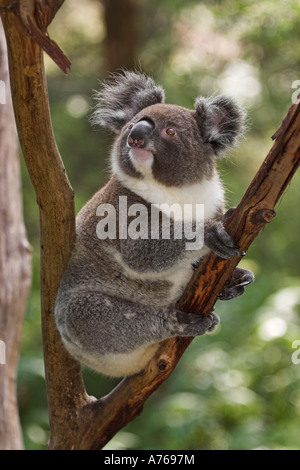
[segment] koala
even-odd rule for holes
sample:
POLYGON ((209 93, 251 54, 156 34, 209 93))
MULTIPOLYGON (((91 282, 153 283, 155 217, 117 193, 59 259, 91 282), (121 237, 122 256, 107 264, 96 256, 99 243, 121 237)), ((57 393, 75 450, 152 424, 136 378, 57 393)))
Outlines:
MULTIPOLYGON (((55 309, 56 324, 66 348, 79 361, 106 375, 118 377, 139 373, 154 355, 161 341, 176 336, 198 336, 213 330, 219 320, 213 312, 209 316, 180 312, 177 302, 192 276, 194 270, 210 250, 223 258, 239 257, 245 255, 224 229, 224 189, 216 169, 216 159, 235 143, 243 128, 245 113, 233 99, 227 96, 197 97, 193 111, 179 105, 165 104, 165 91, 149 77, 141 73, 127 72, 116 76, 97 93, 97 104, 92 118, 93 123, 104 127, 117 134, 111 152, 111 176, 107 184, 95 194, 79 212, 76 222, 76 241, 58 291, 55 309), (187 204, 191 209, 182 225, 182 214, 187 204), (202 217, 198 217, 195 208, 198 204, 203 208, 202 217)), ((224 301, 242 294, 245 286, 254 280, 253 272, 238 267, 218 297, 224 301)))

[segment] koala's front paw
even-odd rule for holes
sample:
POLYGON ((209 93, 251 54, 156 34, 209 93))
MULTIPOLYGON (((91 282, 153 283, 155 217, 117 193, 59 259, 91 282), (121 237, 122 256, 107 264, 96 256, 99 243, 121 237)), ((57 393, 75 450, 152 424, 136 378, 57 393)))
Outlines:
POLYGON ((219 322, 219 317, 212 313, 208 315, 204 315, 192 313, 188 313, 177 311, 176 316, 178 331, 176 335, 185 336, 197 336, 204 335, 205 333, 213 331, 215 327, 219 322))
POLYGON ((226 219, 227 215, 232 212, 233 209, 229 209, 229 211, 225 214, 223 219, 218 221, 214 220, 210 220, 205 223, 204 230, 204 242, 206 246, 219 256, 226 259, 233 257, 240 256, 244 256, 245 254, 235 243, 233 239, 226 231, 223 224, 223 220, 226 219))
POLYGON ((230 300, 243 294, 245 290, 245 286, 251 283, 256 279, 252 271, 237 267, 234 271, 231 277, 227 280, 221 293, 218 297, 221 300, 230 300))

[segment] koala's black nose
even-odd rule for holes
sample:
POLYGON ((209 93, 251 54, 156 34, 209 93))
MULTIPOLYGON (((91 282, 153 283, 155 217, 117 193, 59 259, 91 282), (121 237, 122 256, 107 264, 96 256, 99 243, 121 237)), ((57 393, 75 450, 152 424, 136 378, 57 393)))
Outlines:
POLYGON ((135 124, 130 133, 128 137, 128 145, 132 147, 136 147, 141 148, 145 147, 147 142, 147 139, 151 133, 154 127, 154 124, 150 121, 146 120, 142 120, 135 124))

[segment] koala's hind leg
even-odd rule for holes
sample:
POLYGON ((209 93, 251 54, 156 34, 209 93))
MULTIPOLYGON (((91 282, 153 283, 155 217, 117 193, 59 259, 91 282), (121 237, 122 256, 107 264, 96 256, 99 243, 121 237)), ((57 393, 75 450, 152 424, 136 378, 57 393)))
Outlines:
POLYGON ((94 291, 92 292, 82 292, 68 297, 65 292, 62 299, 58 296, 55 313, 57 326, 60 332, 66 347, 77 359, 95 369, 108 375, 117 376, 127 375, 140 371, 152 357, 158 345, 162 340, 175 336, 198 336, 212 330, 219 321, 217 316, 213 314, 207 316, 181 312, 171 307, 165 307, 159 308, 140 304, 124 299, 116 298, 94 291))
POLYGON ((254 281, 254 275, 251 271, 241 268, 237 267, 231 276, 226 282, 222 291, 220 295, 218 296, 220 300, 230 300, 243 294, 246 286, 254 281))

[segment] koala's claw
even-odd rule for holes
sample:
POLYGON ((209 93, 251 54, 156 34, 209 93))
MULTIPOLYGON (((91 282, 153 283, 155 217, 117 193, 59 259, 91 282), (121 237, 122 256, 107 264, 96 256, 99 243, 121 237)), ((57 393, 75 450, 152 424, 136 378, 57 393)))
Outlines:
POLYGON ((255 278, 253 273, 251 271, 237 267, 234 271, 232 275, 226 283, 222 291, 218 296, 219 300, 230 300, 243 294, 245 290, 245 286, 246 286, 253 282, 255 278))
POLYGON ((204 315, 193 313, 188 313, 177 311, 176 316, 179 327, 179 332, 177 331, 174 335, 187 336, 198 336, 203 335, 207 332, 213 331, 215 327, 219 322, 219 317, 213 313, 211 313, 208 315, 204 315))
POLYGON ((252 280, 248 280, 250 279, 246 280, 245 281, 238 284, 237 285, 237 286, 241 286, 243 287, 248 285, 252 282, 254 281, 252 280))
POLYGON ((218 316, 212 313, 211 312, 208 316, 211 320, 212 324, 211 325, 208 329, 209 332, 213 331, 218 324, 219 322, 220 321, 218 316))

